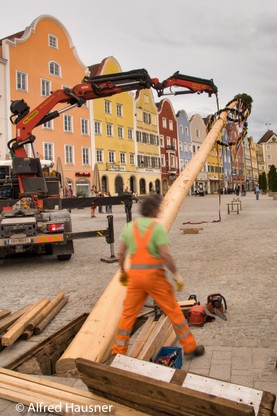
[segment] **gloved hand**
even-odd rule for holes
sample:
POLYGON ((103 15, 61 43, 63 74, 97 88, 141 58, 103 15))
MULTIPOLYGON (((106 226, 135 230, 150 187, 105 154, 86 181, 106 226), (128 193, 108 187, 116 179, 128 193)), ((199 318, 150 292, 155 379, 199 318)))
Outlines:
POLYGON ((177 291, 179 292, 183 289, 184 285, 184 281, 182 277, 179 272, 177 272, 173 275, 173 279, 175 282, 177 291))
POLYGON ((126 272, 122 272, 119 278, 119 280, 122 286, 127 286, 128 280, 128 274, 127 276, 126 272))

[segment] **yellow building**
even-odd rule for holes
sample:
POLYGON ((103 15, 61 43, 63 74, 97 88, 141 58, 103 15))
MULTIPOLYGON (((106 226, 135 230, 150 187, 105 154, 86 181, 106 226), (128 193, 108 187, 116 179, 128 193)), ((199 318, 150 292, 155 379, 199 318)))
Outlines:
MULTIPOLYGON (((5 79, 7 87, 7 108, 12 100, 23 100, 27 102, 31 110, 35 108, 45 100, 53 91, 67 87, 72 87, 80 83, 87 71, 87 67, 81 62, 73 45, 70 35, 61 22, 55 18, 47 15, 43 15, 33 21, 31 25, 24 30, 1 40, 0 56, 7 61, 5 68, 5 79)), ((54 169, 57 164, 57 158, 60 157, 66 178, 71 185, 74 193, 87 196, 90 188, 90 177, 92 173, 91 164, 91 144, 89 104, 73 110, 67 110, 57 118, 35 128, 33 134, 37 137, 34 144, 35 150, 27 149, 29 156, 35 156, 54 161, 54 169)), ((15 136, 16 127, 9 124, 8 137, 4 138, 6 141, 15 136)), ((59 110, 67 106, 59 104, 53 110, 59 110)))
POLYGON ((218 192, 220 187, 223 188, 224 179, 223 176, 223 169, 222 150, 222 146, 215 144, 214 144, 210 152, 209 153, 207 160, 208 166, 208 179, 210 187, 210 193, 216 193, 218 192))
MULTIPOLYGON (((110 97, 94 100, 93 105, 94 131, 93 137, 95 152, 93 162, 97 164, 100 172, 101 190, 109 192, 112 195, 117 194, 121 195, 127 187, 129 191, 133 190, 131 184, 136 171, 135 143, 134 124, 134 92, 124 92, 110 97)), ((92 76, 111 74, 122 72, 118 61, 112 57, 107 57, 100 64, 89 67, 92 76)))
POLYGON ((134 190, 140 194, 148 193, 152 191, 161 192, 161 177, 159 132, 157 107, 155 103, 152 91, 145 88, 144 90, 138 91, 136 95, 136 134, 137 156, 137 176, 132 180, 131 184, 134 190))

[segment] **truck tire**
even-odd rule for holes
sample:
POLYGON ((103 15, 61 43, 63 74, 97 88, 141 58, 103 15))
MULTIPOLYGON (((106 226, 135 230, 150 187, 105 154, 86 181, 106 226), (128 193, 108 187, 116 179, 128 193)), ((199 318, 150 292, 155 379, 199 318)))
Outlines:
POLYGON ((60 261, 67 261, 71 259, 71 254, 60 254, 62 255, 57 255, 57 259, 60 261))

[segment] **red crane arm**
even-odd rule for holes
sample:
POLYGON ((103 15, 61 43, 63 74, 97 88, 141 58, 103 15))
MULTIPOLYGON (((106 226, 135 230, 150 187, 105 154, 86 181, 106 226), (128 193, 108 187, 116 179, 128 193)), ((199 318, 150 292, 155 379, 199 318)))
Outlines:
MULTIPOLYGON (((13 156, 20 158, 28 158, 24 145, 29 143, 33 144, 35 137, 32 132, 34 128, 51 120, 57 117, 62 113, 74 107, 81 107, 86 101, 101 98, 107 97, 124 92, 152 88, 156 90, 159 96, 165 95, 164 89, 175 87, 180 87, 183 91, 169 92, 173 95, 199 92, 200 93, 205 92, 211 95, 217 93, 217 89, 212 80, 207 80, 184 75, 177 72, 167 79, 161 82, 156 78, 151 78, 145 69, 139 69, 126 72, 96 76, 87 76, 83 79, 82 83, 70 88, 59 89, 55 91, 31 111, 27 103, 23 100, 13 101, 10 108, 12 113, 10 119, 13 124, 16 124, 16 138, 9 141, 8 146, 13 156), (55 106, 63 103, 69 104, 68 106, 60 110, 51 111, 55 106)), ((25 193, 24 179, 38 176, 35 172, 36 168, 30 168, 31 172, 28 172, 29 168, 25 168, 21 174, 22 166, 13 169, 18 172, 19 185, 21 193, 25 193)), ((22 162, 18 161, 17 165, 22 162)))

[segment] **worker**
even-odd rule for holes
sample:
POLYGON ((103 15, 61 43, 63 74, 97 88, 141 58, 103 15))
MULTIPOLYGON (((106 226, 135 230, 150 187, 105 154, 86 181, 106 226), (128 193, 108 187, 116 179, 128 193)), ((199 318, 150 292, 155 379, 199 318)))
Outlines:
POLYGON ((176 299, 173 286, 166 277, 165 266, 172 274, 178 291, 183 289, 184 282, 168 249, 168 238, 165 228, 156 219, 159 213, 162 197, 158 194, 150 194, 142 199, 140 203, 140 212, 142 216, 126 224, 121 234, 118 256, 121 273, 120 280, 122 284, 127 286, 127 292, 124 302, 122 315, 119 324, 115 342, 112 348, 112 354, 126 354, 130 337, 135 320, 147 297, 151 296, 171 321, 178 340, 182 347, 185 355, 190 357, 204 355, 205 349, 203 345, 197 345, 194 337, 189 328, 188 324, 176 299), (127 254, 130 254, 130 267, 127 273, 125 269, 125 261, 127 254))

